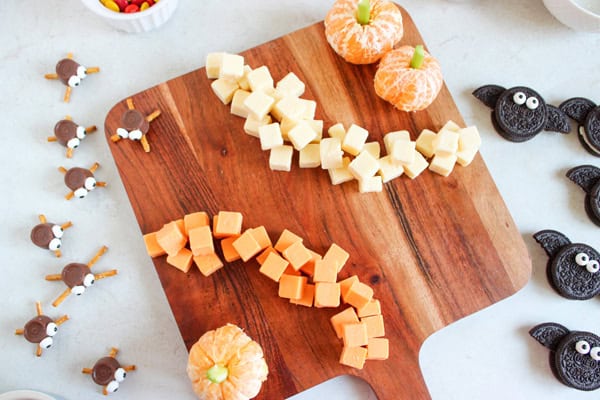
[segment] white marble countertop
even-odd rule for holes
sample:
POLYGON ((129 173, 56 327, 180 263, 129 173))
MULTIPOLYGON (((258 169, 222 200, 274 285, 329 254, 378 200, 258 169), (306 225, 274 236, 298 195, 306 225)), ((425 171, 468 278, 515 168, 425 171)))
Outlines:
MULTIPOLYGON (((182 0, 171 21, 158 30, 143 34, 126 34, 112 30, 77 1, 48 0, 43 2, 0 2, 0 88, 0 131, 5 144, 0 148, 3 215, 0 234, 2 271, 0 326, 0 392, 19 389, 35 389, 67 399, 103 398, 91 379, 79 372, 114 346, 121 348, 121 360, 139 366, 115 396, 130 399, 195 398, 185 372, 187 353, 152 264, 139 238, 140 232, 102 132, 89 136, 70 161, 65 159, 63 149, 45 141, 55 122, 70 113, 80 124, 103 126, 105 114, 119 99, 203 66, 206 54, 211 51, 239 52, 323 19, 333 0, 271 0, 259 2, 182 0), (66 260, 80 261, 90 259, 103 243, 109 247, 98 269, 120 268, 121 274, 111 282, 100 282, 87 299, 68 300, 56 311, 49 304, 63 289, 42 279, 46 274, 59 272, 66 260), (35 301, 40 299, 51 316, 67 313, 75 316, 51 350, 39 359, 34 356, 34 346, 12 333, 35 314, 35 301), (91 165, 95 160, 102 164, 96 175, 110 185, 80 202, 64 202, 65 189, 56 166, 91 165), (101 66, 101 73, 86 80, 82 88, 73 92, 71 104, 62 103, 63 85, 42 79, 44 74, 53 70, 56 61, 71 51, 83 64, 101 66), (41 212, 56 222, 73 221, 73 230, 67 232, 62 259, 57 260, 31 244, 28 237, 41 212)), ((600 102, 600 35, 577 33, 563 26, 548 13, 540 0, 477 1, 405 0, 400 2, 411 14, 429 48, 442 64, 445 79, 466 122, 478 126, 484 139, 481 152, 530 251, 533 264, 533 277, 522 292, 449 326, 426 340, 419 357, 425 379, 433 399, 588 399, 599 394, 580 392, 563 386, 550 373, 547 351, 527 335, 530 326, 552 320, 573 329, 600 332, 600 303, 597 299, 581 302, 564 300, 551 290, 545 278, 546 255, 530 236, 540 229, 557 229, 575 240, 600 248, 600 230, 585 217, 582 191, 563 176, 569 168, 582 164, 600 165, 600 160, 585 152, 574 135, 543 133, 527 143, 516 144, 503 140, 491 128, 490 111, 469 94, 478 86, 491 83, 507 86, 527 85, 537 90, 554 106, 570 97, 583 96, 600 102)), ((298 395, 293 399, 373 399, 369 387, 359 380, 343 377, 298 395)))

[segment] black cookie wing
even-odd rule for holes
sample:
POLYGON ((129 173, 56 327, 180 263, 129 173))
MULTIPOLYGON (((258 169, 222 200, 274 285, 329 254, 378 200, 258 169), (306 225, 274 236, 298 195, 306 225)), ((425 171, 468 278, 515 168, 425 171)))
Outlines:
POLYGON ((495 108, 496 103, 501 94, 506 90, 505 88, 497 85, 485 85, 478 88, 472 93, 475 97, 481 101, 487 106, 491 108, 495 108))
POLYGON ((565 101, 559 105, 559 109, 565 113, 569 117, 576 121, 580 124, 583 124, 587 115, 592 109, 596 107, 596 104, 589 99, 580 97, 575 97, 577 98, 572 98, 565 101))
POLYGON ((530 336, 531 336, 541 344, 546 347, 553 351, 555 350, 560 342, 570 331, 565 327, 557 323, 547 322, 549 323, 544 323, 534 326, 529 332, 530 336))
POLYGON ((547 119, 545 127, 545 130, 550 131, 565 133, 570 133, 571 127, 566 114, 558 108, 547 103, 547 119))
POLYGON ((600 168, 596 167, 592 165, 581 165, 570 169, 565 175, 572 181, 583 189, 587 193, 589 193, 596 183, 600 181, 600 168))
POLYGON ((567 245, 571 244, 571 241, 563 234, 557 231, 551 230, 543 230, 538 232, 533 235, 534 239, 540 244, 550 258, 551 258, 562 248, 567 245))

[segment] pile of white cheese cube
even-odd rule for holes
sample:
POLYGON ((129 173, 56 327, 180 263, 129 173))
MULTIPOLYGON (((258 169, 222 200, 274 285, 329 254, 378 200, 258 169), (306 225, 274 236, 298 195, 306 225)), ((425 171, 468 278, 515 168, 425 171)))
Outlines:
POLYGON ((259 138, 261 150, 270 151, 269 166, 273 170, 290 172, 294 151, 299 151, 299 168, 321 168, 328 171, 331 183, 335 185, 357 179, 360 193, 382 191, 383 184, 404 174, 413 179, 426 169, 447 177, 457 162, 465 167, 472 161, 480 147, 481 140, 476 126, 461 128, 450 120, 437 133, 426 129, 421 132, 416 141, 411 141, 409 132, 405 130, 391 132, 384 135, 385 156, 380 157, 381 149, 378 141, 367 142, 369 132, 355 123, 346 129, 341 123, 336 123, 327 129, 328 137, 323 137, 324 124, 322 120, 315 120, 316 101, 302 98, 306 86, 292 71, 275 84, 268 67, 264 65, 254 69, 245 64, 244 58, 239 55, 219 52, 207 54, 206 72, 209 79, 214 79, 211 88, 224 105, 231 104, 231 113, 245 119, 244 130, 247 134, 259 138))

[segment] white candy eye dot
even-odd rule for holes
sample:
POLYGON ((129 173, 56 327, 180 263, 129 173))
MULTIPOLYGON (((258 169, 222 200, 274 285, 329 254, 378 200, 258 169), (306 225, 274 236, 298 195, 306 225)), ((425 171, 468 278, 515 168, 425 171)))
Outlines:
POLYGON ((517 105, 521 105, 525 104, 526 100, 526 95, 522 92, 518 91, 520 92, 516 92, 513 96, 513 100, 517 105))
POLYGON ((83 284, 85 287, 89 287, 93 285, 95 283, 95 279, 93 274, 90 273, 86 275, 83 280, 83 284))
POLYGON ((587 271, 593 274, 593 273, 597 273, 600 269, 600 265, 598 261, 596 260, 590 260, 586 265, 586 267, 587 271))
POLYGON ((598 346, 594 347, 590 350, 590 355, 592 359, 596 361, 600 361, 600 347, 596 347, 598 346))
POLYGON ((89 191, 93 190, 96 186, 96 182, 95 178, 91 177, 87 177, 84 184, 85 189, 86 189, 89 191))
POLYGON ((40 347, 44 349, 47 349, 51 347, 53 343, 53 339, 50 337, 46 337, 39 343, 40 347))
POLYGON ((80 143, 80 139, 78 138, 71 138, 67 143, 67 147, 73 149, 78 147, 80 143))
POLYGON ((126 129, 122 128, 117 128, 116 130, 116 134, 122 139, 126 139, 129 137, 129 133, 126 129))
POLYGON ((79 188, 74 191, 74 196, 80 198, 84 198, 87 196, 88 190, 87 190, 84 188, 79 188))
POLYGON ((73 286, 71 289, 71 293, 72 293, 78 296, 84 293, 85 289, 85 287, 80 285, 76 285, 78 286, 73 286))
POLYGON ((79 76, 75 75, 72 75, 68 80, 68 86, 72 87, 76 87, 80 85, 81 79, 79 76))
POLYGON ((589 353, 590 351, 590 346, 588 342, 584 340, 581 340, 576 343, 575 348, 577 352, 584 355, 589 353))
POLYGON ((117 391, 119 387, 119 383, 115 380, 113 380, 107 385, 106 386, 106 391, 109 393, 113 393, 117 391))
POLYGON ((57 325, 53 322, 51 322, 47 324, 46 329, 46 333, 47 335, 52 337, 53 336, 57 333, 58 329, 57 325))
POLYGON ((537 98, 533 97, 529 97, 526 101, 526 105, 528 109, 533 110, 537 109, 539 105, 539 101, 537 98))
POLYGON ((138 129, 129 132, 129 138, 132 140, 140 140, 142 137, 142 132, 138 129))
POLYGON ((87 71, 86 67, 85 67, 81 65, 77 68, 77 76, 81 79, 85 78, 87 75, 86 71, 87 71))
POLYGON ((589 261, 589 256, 585 253, 578 253, 575 258, 575 262, 580 266, 586 266, 589 261))
POLYGON ((126 372, 123 368, 119 368, 115 371, 114 376, 115 380, 118 382, 122 382, 126 377, 126 372))
POLYGON ((59 249, 61 246, 61 241, 59 238, 55 238, 51 240, 48 246, 49 250, 55 251, 59 249))
POLYGON ((52 232, 55 238, 60 238, 62 237, 64 232, 61 226, 59 225, 53 225, 52 228, 52 232))
POLYGON ((87 134, 85 128, 82 126, 78 126, 76 129, 76 134, 77 138, 82 139, 84 139, 85 138, 87 134))

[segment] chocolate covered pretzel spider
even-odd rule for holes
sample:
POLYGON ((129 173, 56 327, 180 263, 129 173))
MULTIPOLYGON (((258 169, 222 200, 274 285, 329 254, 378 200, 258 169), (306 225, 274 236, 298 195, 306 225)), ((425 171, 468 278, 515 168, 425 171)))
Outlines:
POLYGON ((95 132, 97 128, 93 125, 86 127, 76 124, 70 116, 66 116, 65 119, 59 121, 55 124, 54 131, 54 136, 50 136, 47 138, 48 142, 57 142, 67 148, 66 155, 67 158, 71 158, 73 154, 74 149, 78 147, 87 134, 95 132))
POLYGON ((39 216, 40 223, 32 228, 30 235, 31 241, 37 246, 43 248, 48 249, 54 253, 56 257, 60 257, 61 253, 60 249, 62 245, 62 237, 65 230, 72 226, 72 223, 69 221, 61 225, 48 222, 46 218, 42 213, 39 216))
POLYGON ((147 134, 149 130, 151 121, 152 121, 160 115, 160 110, 154 110, 150 115, 145 116, 139 111, 135 109, 132 98, 128 98, 126 101, 128 110, 124 112, 121 118, 121 126, 115 130, 117 132, 110 137, 113 142, 117 142, 123 139, 127 139, 140 142, 145 152, 150 152, 150 146, 147 139, 147 134))
POLYGON ((83 198, 87 196, 87 194, 97 187, 104 187, 108 184, 105 182, 97 181, 94 176, 94 173, 100 165, 96 162, 88 169, 78 167, 74 167, 67 170, 65 167, 59 167, 59 171, 64 174, 64 180, 65 184, 71 191, 64 197, 68 200, 70 200, 74 197, 83 198))
POLYGON ((70 318, 66 315, 54 320, 42 313, 41 303, 38 301, 36 305, 37 316, 28 321, 22 329, 15 329, 15 335, 23 335, 27 341, 37 344, 36 356, 41 357, 43 349, 47 349, 51 347, 53 343, 54 337, 58 331, 58 326, 59 326, 70 318))
POLYGON ((106 395, 113 393, 119 389, 120 383, 122 383, 126 377, 127 373, 136 369, 135 365, 122 366, 115 357, 119 349, 112 347, 108 356, 101 358, 94 364, 93 368, 83 368, 81 373, 90 374, 94 382, 99 385, 103 386, 103 394, 106 395))
POLYGON ((64 97, 64 102, 69 102, 72 88, 80 86, 82 80, 89 74, 96 73, 100 71, 99 67, 91 67, 87 68, 73 60, 73 56, 72 53, 68 53, 67 57, 61 60, 56 64, 55 73, 44 74, 46 79, 59 80, 66 86, 66 91, 64 97))

